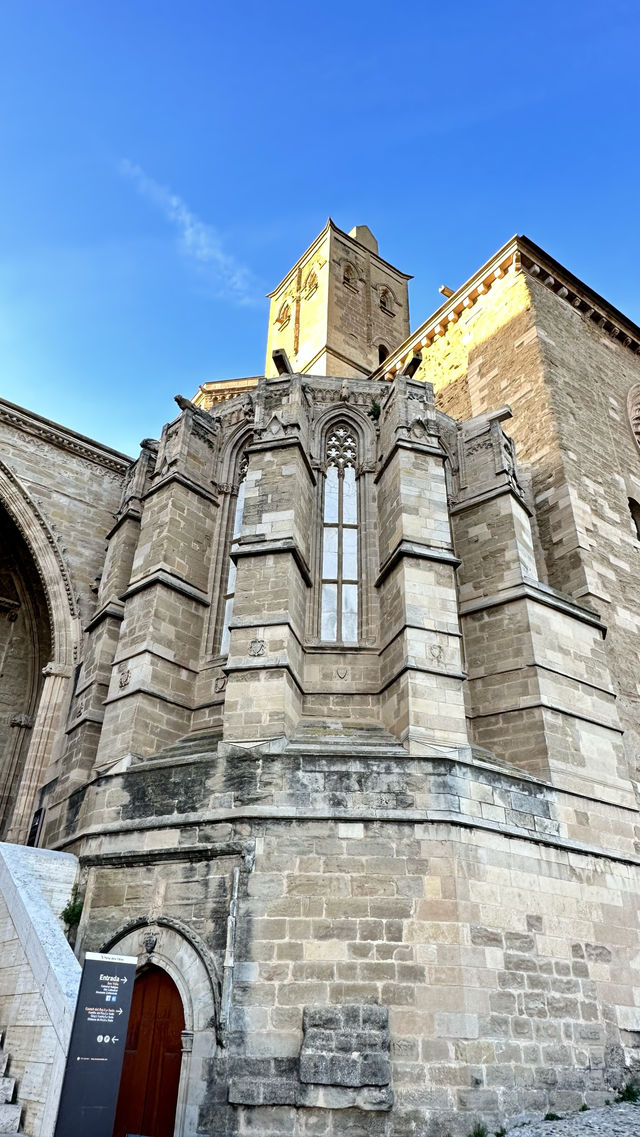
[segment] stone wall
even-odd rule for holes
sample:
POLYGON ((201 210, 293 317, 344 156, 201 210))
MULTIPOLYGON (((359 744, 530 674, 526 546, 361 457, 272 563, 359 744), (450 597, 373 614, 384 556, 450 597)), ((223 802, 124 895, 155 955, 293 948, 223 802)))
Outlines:
POLYGON ((24 1131, 42 1137, 49 1137, 53 1134, 80 977, 80 967, 64 936, 59 915, 70 899, 77 872, 77 859, 71 855, 0 844, 0 1028, 5 1031, 4 1048, 11 1056, 10 1075, 18 1081, 18 1101, 23 1110, 24 1131))
POLYGON ((636 1003, 638 894, 635 810, 594 802, 587 814, 584 800, 470 755, 468 761, 339 757, 335 752, 271 755, 222 746, 216 755, 153 762, 110 777, 85 798, 85 829, 101 833, 101 850, 84 857, 88 897, 81 932, 83 949, 121 948, 130 926, 167 922, 184 937, 165 966, 178 967, 192 935, 209 961, 218 991, 218 1046, 210 1061, 208 1087, 200 1106, 198 1132, 307 1134, 309 1127, 330 1133, 465 1134, 480 1117, 496 1127, 506 1118, 602 1103, 639 1063, 640 1025, 636 1003), (384 1063, 387 1013, 390 1067, 384 1063))

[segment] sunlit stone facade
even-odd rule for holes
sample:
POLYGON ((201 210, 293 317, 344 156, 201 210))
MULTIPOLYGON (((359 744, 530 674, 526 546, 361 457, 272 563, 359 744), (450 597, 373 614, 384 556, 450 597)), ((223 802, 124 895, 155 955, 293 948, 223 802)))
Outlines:
MULTIPOLYGON (((343 234, 331 221, 271 296, 266 375, 203 386, 134 461, 5 403, 0 405, 2 559, 0 721, 3 838, 76 855, 84 905, 75 948, 138 955, 142 974, 161 968, 178 990, 184 1020, 174 1102, 176 1135, 465 1135, 480 1118, 494 1129, 508 1118, 602 1102, 640 1060, 639 842, 640 329, 525 238, 514 238, 410 334, 406 276, 383 260, 366 226, 343 234)), ((18 1077, 29 1070, 40 1035, 21 1035, 6 982, 0 1006, 18 1077)), ((25 1123, 38 1124, 38 1103, 24 1095, 25 1123)))

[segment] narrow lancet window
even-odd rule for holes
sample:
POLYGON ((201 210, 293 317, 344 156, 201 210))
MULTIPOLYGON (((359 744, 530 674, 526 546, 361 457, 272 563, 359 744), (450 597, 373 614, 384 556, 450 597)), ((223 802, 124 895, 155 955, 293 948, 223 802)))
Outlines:
MULTIPOLYGON (((229 556, 227 583, 226 591, 224 595, 224 606, 223 627, 220 646, 220 652, 223 656, 228 654, 230 638, 230 624, 232 616, 236 576, 236 566, 234 560, 229 556)), ((241 534, 245 495, 246 476, 248 465, 248 458, 245 454, 240 462, 238 475, 240 479, 238 486, 233 517, 233 528, 229 540, 229 553, 235 541, 241 534)))
POLYGON ((321 601, 321 639, 326 642, 356 643, 358 639, 358 510, 356 475, 357 448, 355 436, 348 426, 340 424, 331 431, 327 441, 323 515, 321 601))

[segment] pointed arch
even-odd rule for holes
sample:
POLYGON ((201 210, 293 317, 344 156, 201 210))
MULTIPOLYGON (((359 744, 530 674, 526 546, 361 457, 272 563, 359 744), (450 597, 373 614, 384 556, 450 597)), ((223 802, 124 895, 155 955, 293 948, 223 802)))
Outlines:
POLYGON ((628 395, 627 407, 630 425, 637 446, 640 450, 640 383, 631 388, 628 395))
POLYGON ((371 567, 375 558, 373 543, 375 507, 375 488, 373 481, 376 451, 376 434, 372 421, 347 403, 336 403, 319 416, 315 427, 313 450, 320 473, 316 493, 313 560, 314 566, 314 586, 310 600, 308 633, 313 642, 342 644, 354 647, 371 644, 376 635, 375 600, 371 567))
POLYGON ((206 1081, 199 1077, 194 1078, 192 1072, 210 1064, 215 1057, 217 1037, 222 1038, 221 996, 222 986, 215 962, 204 941, 181 921, 167 916, 135 918, 119 929, 101 948, 101 952, 137 956, 139 973, 149 964, 166 972, 177 987, 183 1006, 185 1028, 182 1035, 182 1056, 174 1134, 178 1137, 190 1137, 192 1130, 188 1121, 189 1113, 196 1113, 206 1094, 206 1081))
POLYGON ((209 658, 222 658, 228 654, 229 624, 235 588, 235 566, 230 556, 232 544, 241 524, 244 505, 244 484, 248 466, 246 453, 254 438, 254 424, 248 423, 239 427, 227 441, 220 458, 220 479, 218 486, 221 496, 216 544, 216 554, 212 559, 210 583, 211 604, 209 622, 206 634, 206 653, 209 658))
POLYGON ((50 618, 53 649, 52 663, 65 667, 73 667, 77 660, 80 642, 80 626, 78 604, 73 588, 70 573, 56 539, 45 519, 28 492, 14 473, 4 462, 0 459, 0 502, 15 524, 27 544, 42 583, 50 618))

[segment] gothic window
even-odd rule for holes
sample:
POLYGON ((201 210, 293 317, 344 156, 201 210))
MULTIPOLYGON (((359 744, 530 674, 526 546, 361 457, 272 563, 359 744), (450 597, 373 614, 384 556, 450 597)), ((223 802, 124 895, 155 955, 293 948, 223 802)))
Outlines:
POLYGON ((355 268, 351 263, 345 261, 343 268, 343 284, 357 292, 357 284, 355 268))
POLYGON ((389 289, 383 288, 380 293, 380 307, 386 314, 393 314, 393 299, 389 289))
POLYGON ((640 383, 630 390, 628 398, 628 412, 631 428, 635 438, 636 443, 640 448, 640 383))
POLYGON ((382 343, 378 345, 378 361, 381 365, 387 358, 389 354, 388 348, 382 343))
POLYGON ((637 538, 640 542, 640 503, 633 498, 629 498, 628 501, 629 507, 637 538))
POLYGON ((358 503, 356 477, 357 445, 354 433, 347 423, 340 423, 330 430, 327 439, 325 455, 326 466, 323 507, 320 634, 322 641, 352 643, 358 642, 358 503))
POLYGON ((315 293, 318 287, 318 279, 315 271, 311 270, 306 279, 304 289, 304 294, 306 299, 310 299, 315 293))
POLYGON ((285 301, 281 306, 275 321, 281 331, 286 327, 290 320, 290 308, 288 302, 285 301))
POLYGON ((227 544, 227 577, 226 590, 223 596, 223 624, 220 645, 220 655, 228 655, 230 637, 230 629, 235 591, 236 571, 236 565, 230 554, 234 542, 241 534, 245 495, 246 476, 248 465, 248 457, 245 453, 241 458, 238 469, 238 481, 237 493, 234 503, 232 498, 232 516, 233 524, 227 544))

